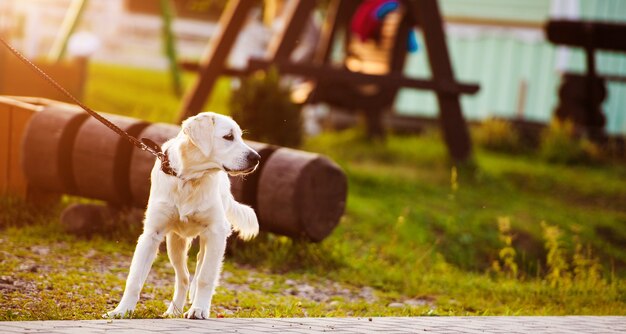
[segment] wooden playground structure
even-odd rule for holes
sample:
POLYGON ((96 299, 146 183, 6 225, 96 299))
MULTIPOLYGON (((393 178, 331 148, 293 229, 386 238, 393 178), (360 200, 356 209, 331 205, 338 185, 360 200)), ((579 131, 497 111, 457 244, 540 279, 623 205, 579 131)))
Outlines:
POLYGON ((281 73, 301 76, 314 82, 315 86, 307 102, 327 102, 362 111, 365 116, 369 134, 375 137, 383 135, 381 120, 382 112, 391 105, 399 88, 403 87, 433 91, 436 95, 440 111, 440 126, 451 157, 458 162, 467 161, 471 154, 471 143, 467 126, 463 117, 460 102, 460 94, 475 94, 479 85, 459 83, 455 78, 446 44, 442 19, 437 0, 401 0, 404 10, 393 45, 388 72, 382 75, 351 71, 346 68, 338 68, 330 65, 330 52, 338 31, 347 27, 350 18, 361 1, 357 0, 331 0, 314 61, 310 64, 290 62, 290 56, 303 32, 306 23, 316 6, 316 1, 304 0, 290 0, 286 9, 286 23, 283 29, 271 42, 265 59, 251 59, 246 69, 240 71, 226 67, 226 60, 235 43, 236 37, 242 29, 250 11, 256 5, 255 1, 231 0, 220 19, 219 30, 211 40, 203 57, 198 64, 186 64, 184 68, 198 72, 197 80, 185 96, 179 114, 179 121, 200 112, 208 99, 217 79, 222 75, 244 76, 256 70, 276 66, 281 73), (402 74, 406 52, 403 42, 414 25, 422 29, 432 75, 431 80, 408 78, 402 74), (378 88, 375 94, 364 94, 359 88, 364 85, 374 85, 378 88))

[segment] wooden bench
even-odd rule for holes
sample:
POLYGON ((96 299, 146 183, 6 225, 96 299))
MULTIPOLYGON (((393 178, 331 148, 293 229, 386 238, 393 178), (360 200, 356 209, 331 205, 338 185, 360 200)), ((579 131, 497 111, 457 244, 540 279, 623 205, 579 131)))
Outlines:
POLYGON ((592 139, 599 142, 604 142, 607 138, 604 129, 606 119, 601 106, 607 95, 606 81, 626 82, 626 76, 612 75, 598 75, 596 68, 595 50, 603 50, 619 52, 626 52, 626 24, 592 21, 552 20, 545 27, 545 32, 548 40, 554 44, 580 48, 584 49, 586 57, 586 70, 585 74, 565 73, 562 78, 561 85, 559 89, 559 103, 555 111, 556 116, 560 119, 569 119, 573 121, 592 139))

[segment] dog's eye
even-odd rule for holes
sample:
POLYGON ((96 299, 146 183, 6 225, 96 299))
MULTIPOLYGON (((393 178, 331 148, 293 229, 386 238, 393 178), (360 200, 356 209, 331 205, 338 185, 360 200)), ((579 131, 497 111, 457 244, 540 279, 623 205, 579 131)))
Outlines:
POLYGON ((224 136, 223 135, 223 139, 230 141, 233 141, 234 139, 234 137, 232 133, 230 133, 228 134, 224 136))

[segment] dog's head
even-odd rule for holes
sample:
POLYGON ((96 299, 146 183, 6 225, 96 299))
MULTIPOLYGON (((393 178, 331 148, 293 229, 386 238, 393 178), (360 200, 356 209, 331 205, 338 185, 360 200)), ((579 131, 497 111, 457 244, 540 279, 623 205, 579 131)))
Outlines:
POLYGON ((221 169, 232 175, 248 174, 254 171, 260 162, 260 155, 246 144, 242 138, 242 131, 236 122, 229 117, 211 112, 204 112, 187 119, 182 123, 182 132, 189 140, 191 144, 195 146, 196 152, 186 152, 182 154, 183 164, 192 168, 196 165, 205 169, 221 169))

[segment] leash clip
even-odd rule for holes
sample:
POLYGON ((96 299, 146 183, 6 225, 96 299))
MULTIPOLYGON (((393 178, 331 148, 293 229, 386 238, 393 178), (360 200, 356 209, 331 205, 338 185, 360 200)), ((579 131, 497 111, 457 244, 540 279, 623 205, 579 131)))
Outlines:
POLYGON ((141 138, 141 149, 149 152, 157 157, 161 162, 161 170, 166 174, 172 176, 177 176, 177 174, 171 166, 169 159, 166 153, 162 151, 161 147, 153 141, 147 138, 141 138))

